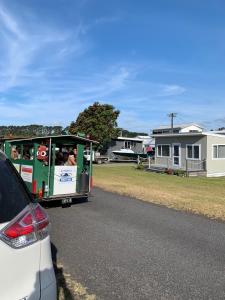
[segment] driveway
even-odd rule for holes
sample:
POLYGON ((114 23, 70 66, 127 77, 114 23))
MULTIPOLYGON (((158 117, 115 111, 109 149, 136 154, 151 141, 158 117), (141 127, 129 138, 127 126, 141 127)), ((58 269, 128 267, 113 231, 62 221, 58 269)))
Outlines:
POLYGON ((64 265, 65 271, 84 286, 99 299, 136 299, 225 299, 225 224, 199 216, 193 215, 110 193, 95 188, 89 202, 77 204, 69 208, 52 208, 48 209, 52 225, 51 233, 52 241, 57 252, 57 260, 64 265))

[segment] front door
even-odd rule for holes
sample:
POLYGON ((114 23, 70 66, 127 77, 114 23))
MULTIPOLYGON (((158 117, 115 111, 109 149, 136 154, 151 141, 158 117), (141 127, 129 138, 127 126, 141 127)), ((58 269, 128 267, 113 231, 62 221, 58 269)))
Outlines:
POLYGON ((173 144, 173 158, 172 156, 173 162, 173 166, 176 167, 180 167, 181 163, 181 159, 180 155, 181 157, 180 152, 181 152, 180 148, 181 150, 180 144, 173 144))

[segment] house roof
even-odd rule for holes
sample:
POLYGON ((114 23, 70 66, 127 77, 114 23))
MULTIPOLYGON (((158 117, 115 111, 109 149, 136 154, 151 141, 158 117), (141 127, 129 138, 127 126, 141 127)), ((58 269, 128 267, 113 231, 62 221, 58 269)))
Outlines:
POLYGON ((225 138, 225 135, 223 134, 219 134, 212 132, 188 132, 186 133, 175 133, 159 134, 152 134, 152 137, 178 137, 193 136, 197 136, 201 137, 206 136, 213 136, 218 137, 225 138))
MULTIPOLYGON (((173 125, 175 126, 172 128, 177 129, 181 129, 191 126, 195 126, 200 128, 202 129, 204 128, 200 125, 195 123, 184 123, 182 124, 173 125)), ((166 125, 162 125, 158 127, 153 129, 154 130, 170 129, 171 129, 171 126, 166 125)))
POLYGON ((225 130, 214 130, 210 132, 223 135, 225 135, 225 130))
POLYGON ((137 138, 139 139, 143 139, 141 140, 146 139, 150 139, 152 138, 148 135, 138 135, 137 138))
POLYGON ((87 142, 91 143, 90 142, 98 144, 98 142, 93 140, 92 140, 82 137, 74 135, 59 135, 55 136, 48 136, 34 137, 30 138, 16 139, 6 139, 11 143, 17 142, 30 141, 37 141, 49 139, 55 140, 61 142, 69 141, 71 142, 77 140, 75 141, 87 142))

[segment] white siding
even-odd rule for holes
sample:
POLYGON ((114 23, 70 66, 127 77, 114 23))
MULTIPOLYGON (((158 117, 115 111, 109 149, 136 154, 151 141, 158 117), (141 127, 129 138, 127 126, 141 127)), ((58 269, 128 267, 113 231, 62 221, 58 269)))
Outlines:
POLYGON ((185 133, 189 132, 194 131, 202 132, 203 131, 202 128, 199 127, 194 125, 193 125, 186 127, 180 130, 180 133, 185 133))
POLYGON ((207 136, 207 176, 210 177, 216 177, 225 176, 225 159, 214 159, 213 156, 213 145, 225 145, 225 137, 207 136))

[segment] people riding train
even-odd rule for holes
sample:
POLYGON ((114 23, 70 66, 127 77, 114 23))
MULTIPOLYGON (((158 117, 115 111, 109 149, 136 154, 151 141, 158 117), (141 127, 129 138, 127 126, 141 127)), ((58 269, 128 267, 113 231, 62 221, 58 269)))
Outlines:
POLYGON ((18 151, 16 147, 12 147, 11 150, 11 158, 14 160, 18 159, 19 155, 18 151))
POLYGON ((69 151, 71 152, 67 153, 67 159, 64 165, 67 166, 72 166, 76 165, 76 161, 74 151, 69 151))
POLYGON ((56 156, 55 165, 59 165, 72 166, 76 165, 76 163, 77 149, 75 148, 72 150, 71 150, 67 148, 63 148, 65 149, 60 149, 57 153, 56 151, 56 156))

